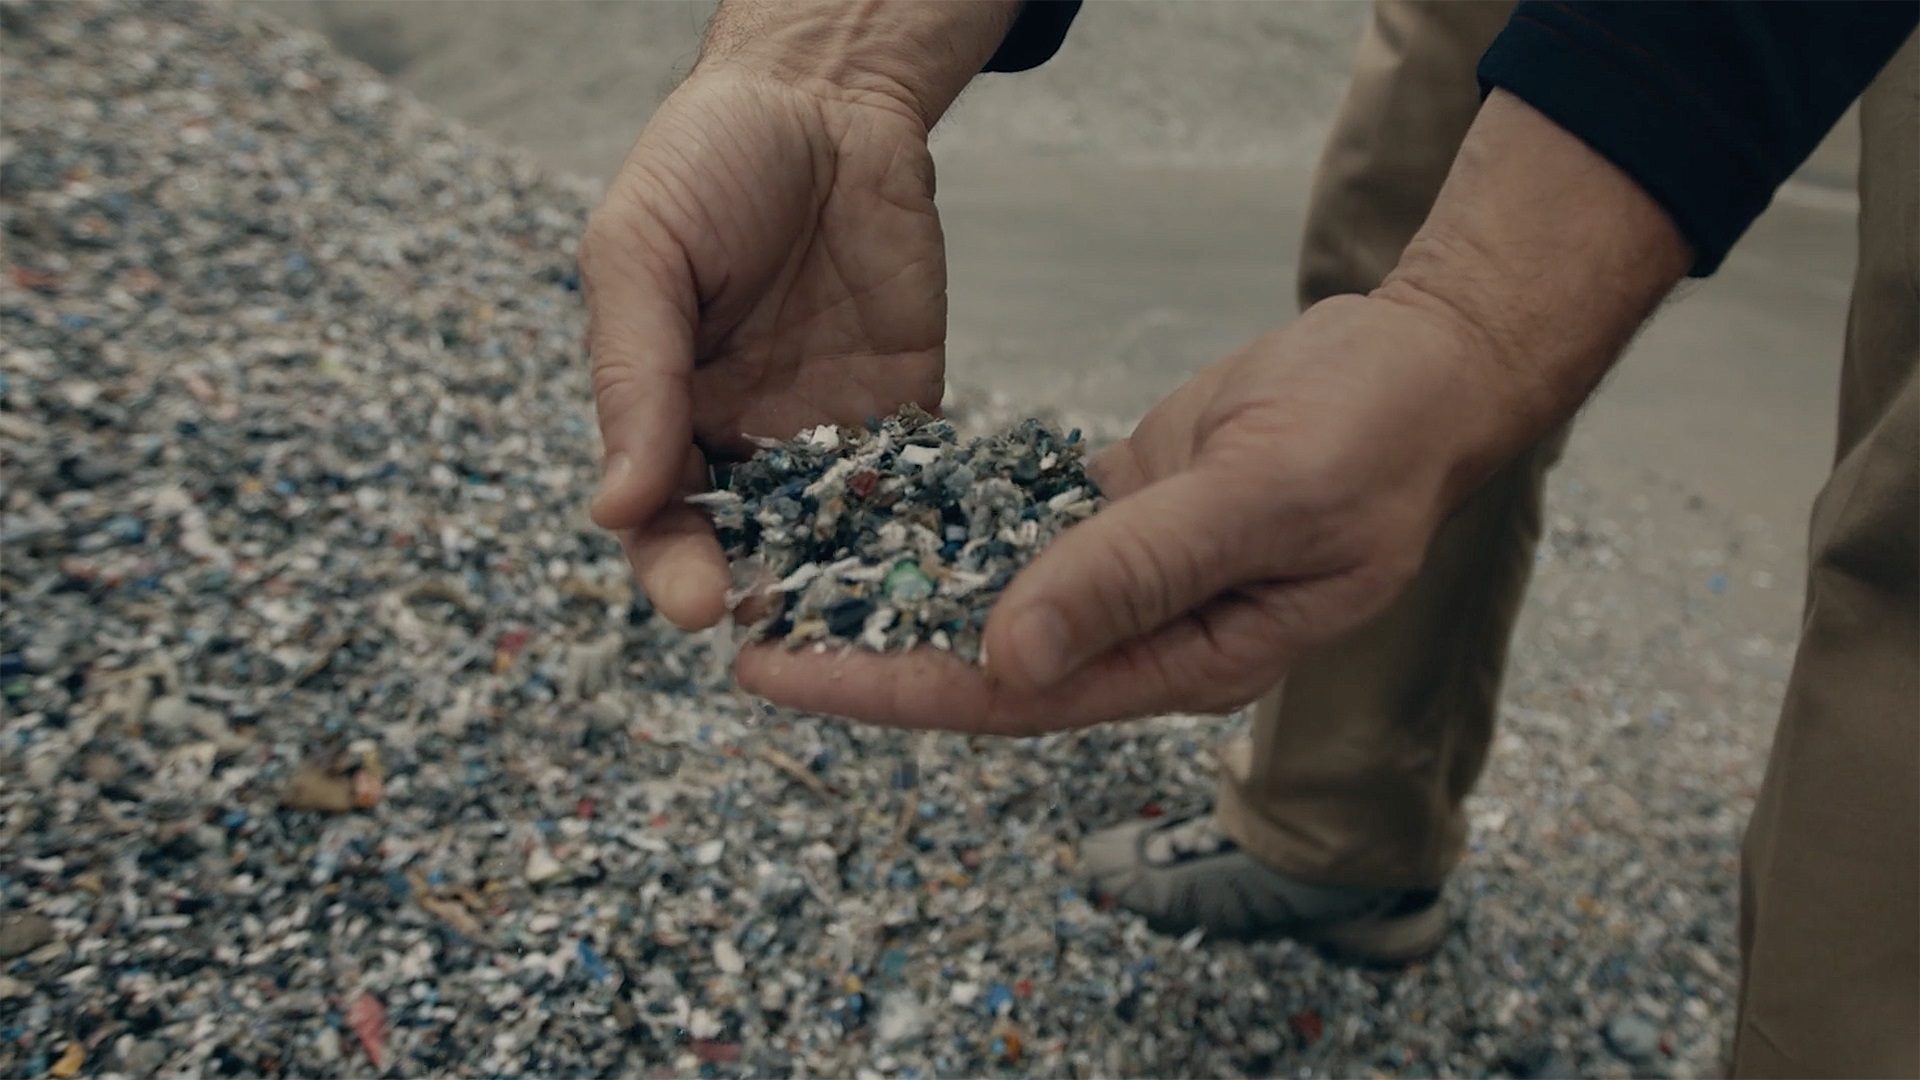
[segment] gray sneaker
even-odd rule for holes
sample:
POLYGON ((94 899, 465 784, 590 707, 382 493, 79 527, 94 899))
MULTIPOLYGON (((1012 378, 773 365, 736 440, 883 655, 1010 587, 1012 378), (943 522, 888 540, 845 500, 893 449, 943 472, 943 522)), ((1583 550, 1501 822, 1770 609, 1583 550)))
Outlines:
POLYGON ((1088 836, 1083 843, 1081 870, 1095 899, 1108 900, 1144 916, 1153 930, 1174 935, 1202 928, 1209 937, 1237 939, 1288 937, 1321 947, 1339 957, 1366 963, 1402 964, 1434 952, 1446 935, 1449 920, 1438 889, 1316 886, 1282 874, 1241 851, 1208 814, 1188 818, 1151 820, 1114 827, 1088 836))

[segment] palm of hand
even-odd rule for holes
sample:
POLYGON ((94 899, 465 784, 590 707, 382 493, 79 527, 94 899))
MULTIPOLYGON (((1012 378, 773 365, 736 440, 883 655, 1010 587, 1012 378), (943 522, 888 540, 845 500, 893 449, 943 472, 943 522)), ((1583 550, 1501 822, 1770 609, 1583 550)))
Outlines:
POLYGON ((659 111, 609 195, 609 205, 643 208, 629 219, 629 240, 639 252, 669 248, 659 261, 671 267, 675 248, 691 284, 697 321, 689 381, 692 433, 704 447, 732 455, 747 450, 741 435, 782 436, 821 422, 854 423, 911 402, 935 408, 942 392, 946 268, 924 126, 911 113, 883 102, 828 99, 726 72, 691 81, 659 111))
POLYGON ((911 403, 937 408, 943 387, 945 265, 924 124, 913 110, 877 94, 812 91, 721 65, 695 74, 657 111, 590 222, 579 253, 589 306, 594 399, 606 456, 592 517, 619 534, 633 569, 659 611, 686 629, 710 625, 722 617, 729 572, 707 522, 680 499, 707 486, 707 455, 742 456, 752 448, 747 436, 783 437, 820 422, 855 423, 911 403))

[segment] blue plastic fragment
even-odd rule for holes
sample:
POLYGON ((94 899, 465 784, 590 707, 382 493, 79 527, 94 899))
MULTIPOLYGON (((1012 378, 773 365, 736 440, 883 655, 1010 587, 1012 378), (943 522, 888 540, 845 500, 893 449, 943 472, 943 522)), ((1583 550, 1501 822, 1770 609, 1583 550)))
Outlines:
POLYGON ((577 942, 577 953, 581 963, 591 978, 597 982, 606 982, 611 973, 589 941, 583 938, 577 942))
POLYGON ((985 1003, 988 1013, 995 1015, 1001 1015, 1011 1011, 1015 998, 1012 989, 1003 983, 996 982, 990 985, 986 994, 985 1003))

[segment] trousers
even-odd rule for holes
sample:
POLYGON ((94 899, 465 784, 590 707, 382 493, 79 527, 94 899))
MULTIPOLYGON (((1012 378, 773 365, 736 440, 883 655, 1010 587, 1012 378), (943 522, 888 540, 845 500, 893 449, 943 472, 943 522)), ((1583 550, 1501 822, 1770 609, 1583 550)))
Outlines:
MULTIPOLYGON (((1836 463, 1813 508, 1803 628, 1763 786, 1744 841, 1741 875, 1741 981, 1732 1070, 1742 1076, 1920 1076, 1920 587, 1920 216, 1915 189, 1920 178, 1920 54, 1910 39, 1861 99, 1859 255, 1842 358, 1836 463)), ((1298 662, 1281 685, 1257 705, 1249 738, 1226 749, 1216 810, 1223 830, 1255 857, 1305 881, 1419 887, 1439 885, 1461 859, 1468 830, 1462 804, 1482 770, 1491 743, 1507 649, 1540 536, 1543 480, 1565 441, 1558 432, 1496 473, 1438 532, 1415 582, 1387 611, 1346 638, 1298 662)), ((1508 0, 1377 0, 1355 59, 1353 77, 1315 175, 1299 271, 1300 304, 1376 287, 1424 220, 1481 101, 1473 67, 1513 10, 1508 0)))

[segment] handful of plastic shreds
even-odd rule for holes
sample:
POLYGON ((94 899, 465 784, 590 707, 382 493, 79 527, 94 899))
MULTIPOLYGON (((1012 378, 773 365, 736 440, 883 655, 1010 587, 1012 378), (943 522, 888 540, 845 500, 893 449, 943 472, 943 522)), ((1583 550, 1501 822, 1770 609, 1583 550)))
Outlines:
POLYGON ((746 628, 749 640, 804 644, 842 640, 877 652, 926 644, 978 663, 989 608, 1017 571, 1063 529, 1095 513, 1104 502, 1085 470, 1079 431, 1063 435, 1037 420, 1027 419, 1000 433, 960 443, 952 424, 910 405, 895 416, 860 428, 820 426, 785 442, 765 441, 751 460, 721 471, 714 491, 689 498, 711 516, 734 573, 733 607, 757 615, 746 628))

